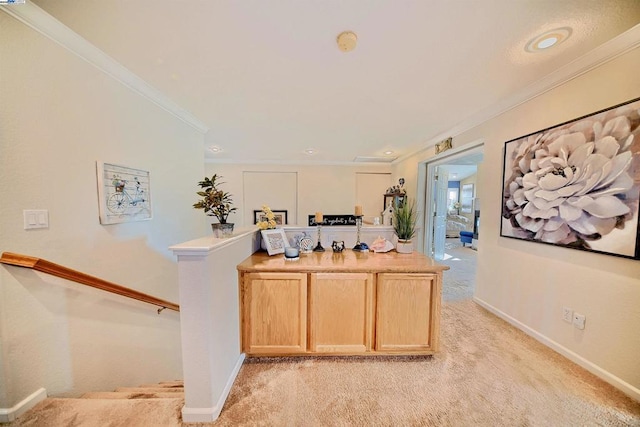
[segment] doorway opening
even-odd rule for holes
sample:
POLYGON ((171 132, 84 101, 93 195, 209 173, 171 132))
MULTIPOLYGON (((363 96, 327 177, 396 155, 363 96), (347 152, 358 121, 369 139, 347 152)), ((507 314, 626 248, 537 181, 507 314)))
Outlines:
POLYGON ((481 142, 469 147, 464 147, 450 155, 420 164, 418 194, 424 196, 418 202, 423 209, 424 214, 423 232, 418 242, 420 250, 427 255, 450 267, 448 283, 453 283, 452 289, 443 289, 443 300, 469 298, 473 296, 475 279, 475 263, 480 235, 480 192, 478 175, 483 159, 483 146, 481 142))
POLYGON ((474 227, 477 241, 479 237, 480 195, 482 189, 478 187, 478 172, 483 160, 483 145, 481 143, 432 161, 428 161, 421 164, 419 170, 419 182, 418 194, 422 196, 418 202, 424 213, 423 217, 424 221, 419 242, 420 251, 438 260, 444 259, 444 244, 447 237, 460 237, 456 230, 474 233, 474 227), (449 215, 449 224, 446 222, 449 215))

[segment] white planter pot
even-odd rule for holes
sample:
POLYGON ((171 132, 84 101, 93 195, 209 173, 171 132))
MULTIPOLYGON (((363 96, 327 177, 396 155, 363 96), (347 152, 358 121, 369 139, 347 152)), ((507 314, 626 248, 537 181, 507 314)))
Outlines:
POLYGON ((219 238, 224 238, 232 236, 234 225, 233 223, 227 223, 223 224, 217 223, 213 223, 211 224, 214 236, 214 237, 219 238))
POLYGON ((413 244, 411 240, 406 241, 404 240, 398 240, 398 242, 396 246, 396 252, 406 254, 412 253, 413 251, 413 244))

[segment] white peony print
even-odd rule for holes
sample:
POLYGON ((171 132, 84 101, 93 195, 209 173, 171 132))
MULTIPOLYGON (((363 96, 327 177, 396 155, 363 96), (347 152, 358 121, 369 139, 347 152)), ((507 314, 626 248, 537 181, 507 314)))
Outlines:
POLYGON ((632 151, 634 140, 638 138, 640 119, 640 102, 636 102, 514 141, 516 147, 511 154, 510 166, 505 175, 503 217, 509 220, 514 236, 544 242, 590 249, 588 242, 600 239, 616 228, 624 228, 637 209, 638 189, 633 175, 639 161, 632 151))

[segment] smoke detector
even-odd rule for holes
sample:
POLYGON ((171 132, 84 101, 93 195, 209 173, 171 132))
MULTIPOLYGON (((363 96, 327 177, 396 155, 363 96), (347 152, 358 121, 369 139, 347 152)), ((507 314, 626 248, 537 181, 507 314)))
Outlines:
POLYGON ((357 36, 354 32, 350 31, 344 31, 337 36, 337 43, 340 50, 344 52, 349 52, 355 49, 357 42, 357 36))

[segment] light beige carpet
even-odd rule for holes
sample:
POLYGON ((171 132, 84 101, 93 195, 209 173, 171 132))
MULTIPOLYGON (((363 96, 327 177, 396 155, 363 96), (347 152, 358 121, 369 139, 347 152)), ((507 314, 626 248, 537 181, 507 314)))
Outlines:
POLYGON ((182 427, 181 416, 181 409, 184 405, 184 398, 166 399, 133 399, 129 400, 113 399, 86 399, 48 398, 20 417, 12 423, 8 423, 8 427, 161 427, 182 427))
POLYGON ((445 255, 444 260, 438 262, 449 266, 450 270, 445 271, 443 277, 443 301, 455 301, 472 298, 475 291, 475 283, 476 261, 477 251, 471 248, 470 245, 463 247, 459 238, 448 238, 445 244, 445 255))
POLYGON ((631 400, 615 389, 470 301, 466 300, 443 304, 442 351, 433 357, 378 358, 310 358, 250 359, 243 366, 216 425, 223 426, 532 426, 640 426, 640 403, 631 400))
POLYGON ((182 426, 181 417, 181 410, 184 405, 184 391, 182 381, 169 381, 156 384, 144 385, 137 387, 122 387, 110 392, 89 392, 78 398, 47 398, 13 422, 5 425, 9 427, 152 427, 178 427, 182 426))
MULTIPOLYGON (((214 424, 195 424, 219 426, 640 426, 640 404, 470 301, 474 289, 475 251, 462 247, 454 241, 448 241, 447 248, 448 259, 443 262, 452 267, 444 276, 441 334, 441 352, 432 357, 326 358, 308 358, 248 359, 242 367, 219 419, 214 424)), ((92 403, 87 398, 81 408, 75 409, 70 399, 48 399, 11 426, 101 426, 180 426, 179 408, 183 405, 180 399, 158 399, 154 402, 129 403, 131 413, 122 413, 103 399, 92 403)))

